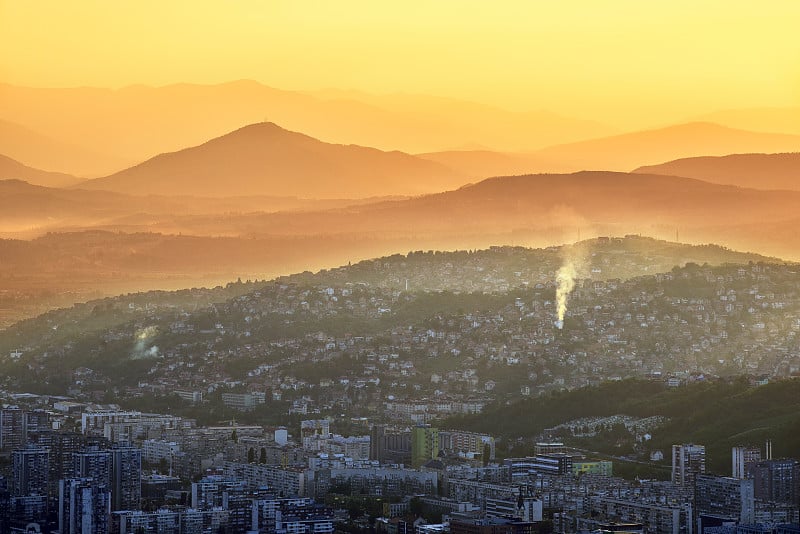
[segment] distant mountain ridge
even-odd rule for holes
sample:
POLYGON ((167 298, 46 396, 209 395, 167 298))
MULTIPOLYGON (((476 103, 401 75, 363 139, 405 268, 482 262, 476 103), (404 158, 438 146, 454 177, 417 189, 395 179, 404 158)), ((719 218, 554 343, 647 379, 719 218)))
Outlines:
POLYGON ((449 167, 398 151, 386 152, 367 147, 327 143, 303 134, 286 130, 273 123, 258 123, 249 125, 197 146, 157 156, 138 165, 107 177, 81 183, 81 189, 101 189, 130 194, 158 194, 165 195, 188 194, 200 196, 291 195, 316 198, 354 198, 398 194, 419 194, 451 189, 468 181, 449 167))
POLYGON ((488 151, 452 151, 412 155, 397 151, 387 152, 368 147, 327 143, 302 133, 289 131, 273 123, 266 122, 249 125, 196 146, 160 155, 118 173, 81 184, 81 188, 102 189, 130 194, 180 195, 219 196, 271 195, 325 198, 360 198, 375 196, 435 193, 452 189, 488 176, 545 172, 571 172, 582 169, 597 170, 617 170, 631 167, 630 163, 683 152, 729 152, 742 147, 800 147, 800 136, 746 132, 707 123, 693 123, 552 147, 532 153, 504 153, 488 151))
MULTIPOLYGON (((780 225, 797 218, 800 207, 800 191, 767 191, 717 184, 679 176, 597 171, 583 171, 570 174, 541 174, 495 177, 445 192, 402 199, 303 203, 264 199, 262 204, 254 200, 128 195, 99 189, 77 188, 66 190, 39 188, 20 183, 1 185, 8 191, 0 201, 6 220, 33 214, 53 220, 53 230, 57 229, 58 218, 68 212, 74 221, 101 213, 106 220, 100 228, 124 232, 148 231, 177 234, 241 236, 278 236, 347 235, 380 243, 395 239, 432 244, 440 248, 486 246, 526 238, 528 244, 541 245, 583 237, 640 233, 662 238, 673 238, 677 229, 691 232, 695 239, 701 239, 699 229, 713 229, 714 241, 726 244, 742 235, 724 230, 735 225, 780 225), (24 196, 25 201, 12 199, 11 192, 24 196), (285 212, 293 205, 305 211, 285 212)), ((145 194, 154 183, 140 185, 132 176, 125 176, 126 184, 145 194)), ((202 190, 189 180, 170 187, 197 194, 202 190)), ((91 221, 70 223, 64 229, 91 229, 91 221)), ((750 243, 734 242, 738 248, 753 248, 750 243)), ((312 147, 320 146, 310 137, 304 141, 312 147)), ((234 187, 224 179, 219 187, 234 187)), ((337 153, 340 147, 324 147, 337 153)))
POLYGON ((445 165, 477 181, 492 176, 501 176, 527 174, 538 172, 572 172, 581 169, 567 161, 551 160, 539 156, 535 153, 509 153, 486 150, 453 150, 440 152, 416 154, 417 157, 445 165))
POLYGON ((0 180, 15 179, 23 180, 31 184, 49 187, 66 187, 78 184, 84 180, 67 174, 45 171, 27 166, 7 156, 0 154, 0 180))
MULTIPOLYGON (((563 145, 553 145, 536 151, 521 153, 508 153, 484 150, 447 151, 417 154, 420 157, 447 165, 473 178, 515 174, 575 172, 581 170, 626 171, 650 161, 665 161, 687 156, 715 156, 741 152, 771 152, 800 150, 800 136, 794 135, 765 133, 733 129, 709 122, 696 122, 668 126, 662 128, 629 132, 609 137, 595 138, 563 145)), ((741 183, 745 186, 764 189, 761 185, 741 183)))
POLYGON ((570 172, 576 170, 626 170, 650 163, 686 157, 751 152, 783 152, 800 150, 800 144, 783 134, 762 132, 782 132, 800 137, 800 108, 772 108, 722 111, 699 116, 696 122, 616 135, 620 130, 589 120, 567 117, 543 110, 524 112, 510 111, 479 103, 426 95, 372 95, 355 91, 290 91, 273 88, 248 79, 212 85, 176 84, 159 87, 136 85, 118 89, 91 88, 32 88, 0 83, 0 117, 29 131, 41 132, 57 150, 39 150, 48 143, 23 135, 9 144, 0 120, 0 152, 32 167, 90 177, 104 176, 161 153, 178 151, 258 121, 268 121, 333 142, 424 154, 434 161, 441 150, 453 168, 474 178, 493 175, 540 172, 570 172), (486 157, 465 153, 461 162, 453 158, 452 147, 490 147, 499 155, 529 151, 534 157, 519 165, 519 157, 486 157))
POLYGON ((363 250, 362 245, 379 254, 407 248, 442 249, 484 247, 497 244, 524 244, 528 246, 544 246, 593 236, 639 234, 665 239, 681 238, 696 243, 714 242, 726 246, 797 259, 798 239, 792 229, 800 209, 800 192, 756 190, 710 183, 685 177, 600 171, 584 171, 570 174, 548 174, 495 177, 451 191, 406 199, 368 202, 343 208, 292 213, 249 213, 218 215, 177 216, 152 222, 146 229, 163 233, 202 235, 277 236, 310 236, 323 235, 351 240, 351 244, 342 249, 342 259, 346 259, 348 248, 363 250), (773 236, 761 236, 767 227, 774 227, 773 236))
POLYGON ((800 106, 786 107, 772 107, 729 109, 712 112, 696 116, 693 120, 714 122, 735 128, 753 131, 776 132, 800 135, 800 106))
POLYGON ((726 184, 761 189, 777 189, 800 190, 800 151, 791 153, 765 154, 732 154, 724 156, 708 156, 679 159, 660 164, 639 167, 632 172, 638 173, 672 175, 693 178, 719 184, 726 184))
MULTIPOLYGON (((117 154, 132 163, 194 145, 259 120, 275 122, 290 129, 335 142, 411 152, 424 152, 475 144, 507 150, 521 150, 611 134, 618 130, 594 121, 568 117, 545 111, 516 112, 478 103, 425 95, 377 95, 338 91, 325 94, 277 89, 249 79, 210 85, 182 83, 157 87, 137 85, 116 89, 89 87, 65 88, 37 88, 0 84, 0 116, 58 139, 81 144, 102 153, 117 154)), ((78 170, 92 161, 79 161, 72 167, 50 168, 5 151, 25 164, 82 175, 78 170)), ((108 174, 124 167, 118 166, 95 176, 108 174)))
POLYGON ((694 179, 661 175, 600 171, 582 171, 570 174, 539 174, 489 178, 453 191, 419 197, 405 201, 366 205, 356 209, 364 216, 379 217, 385 221, 397 220, 402 212, 419 227, 429 224, 430 231, 452 225, 453 228, 538 226, 545 224, 582 224, 640 222, 692 225, 723 221, 772 220, 791 217, 800 206, 800 193, 763 191, 718 185, 694 179))
MULTIPOLYGON (((132 161, 77 144, 71 137, 66 140, 54 138, 16 123, 0 118, 0 153, 28 166, 50 172, 64 173, 84 177, 94 177, 106 174, 130 165, 132 161)), ((0 93, 0 104, 4 101, 0 93)))
POLYGON ((664 161, 697 156, 718 156, 736 153, 753 152, 792 152, 800 150, 800 135, 764 133, 735 129, 708 122, 696 122, 669 126, 657 129, 639 131, 603 138, 549 147, 532 153, 543 159, 566 162, 580 169, 595 170, 625 171, 641 166, 643 162, 664 161))
MULTIPOLYGON (((32 184, 19 179, 0 179, 0 236, 31 238, 36 237, 47 231, 60 232, 82 229, 103 229, 112 228, 116 231, 139 232, 152 230, 155 225, 174 218, 215 217, 227 219, 249 213, 293 212, 315 210, 320 211, 378 201, 386 199, 369 199, 359 200, 347 199, 313 200, 293 197, 263 196, 212 198, 189 196, 130 195, 110 191, 48 187, 32 184)), ((216 228, 212 235, 230 235, 230 231, 216 228)), ((3 160, 0 156, 0 176, 2 176, 3 160)))

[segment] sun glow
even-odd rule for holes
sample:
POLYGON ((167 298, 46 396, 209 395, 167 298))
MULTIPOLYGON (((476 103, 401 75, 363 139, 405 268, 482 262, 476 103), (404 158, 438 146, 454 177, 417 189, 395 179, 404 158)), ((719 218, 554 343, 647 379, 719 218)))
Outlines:
POLYGON ((451 0, 433 2, 309 1, 233 2, 87 1, 65 2, 55 1, 2 1, 0 9, 0 80, 18 85, 123 87, 131 84, 214 83, 246 78, 284 89, 348 88, 374 93, 411 92, 463 98, 520 110, 545 109, 563 114, 602 121, 621 127, 639 127, 677 120, 722 108, 797 105, 800 100, 800 41, 794 37, 800 22, 800 3, 792 1, 641 2, 636 0, 541 2, 517 1, 494 2, 451 0))

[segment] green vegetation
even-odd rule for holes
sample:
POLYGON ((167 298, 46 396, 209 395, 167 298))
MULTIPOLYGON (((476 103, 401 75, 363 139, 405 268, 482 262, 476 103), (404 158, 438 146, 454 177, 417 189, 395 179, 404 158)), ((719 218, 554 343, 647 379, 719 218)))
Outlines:
POLYGON ((221 303, 263 287, 265 282, 238 281, 211 288, 198 288, 173 291, 152 291, 128 294, 76 304, 68 308, 52 310, 35 318, 21 321, 5 331, 0 330, 0 354, 29 344, 33 341, 41 342, 46 340, 52 344, 67 343, 91 334, 99 335, 113 328, 146 318, 154 313, 184 309, 191 310, 201 310, 215 303, 221 303))
MULTIPOLYGON (((729 471, 730 447, 741 444, 760 444, 770 438, 774 444, 774 456, 800 457, 800 380, 785 380, 757 387, 750 386, 747 380, 700 382, 677 388, 669 388, 658 382, 630 379, 567 392, 559 392, 505 406, 495 405, 487 408, 483 414, 451 418, 443 426, 490 433, 511 441, 517 438, 534 438, 546 429, 568 421, 585 417, 621 414, 642 417, 661 415, 669 418, 669 422, 652 432, 652 439, 647 446, 648 450, 662 449, 667 459, 671 444, 693 442, 706 445, 708 469, 721 473, 729 471)), ((620 454, 603 439, 590 440, 598 451, 620 454)))

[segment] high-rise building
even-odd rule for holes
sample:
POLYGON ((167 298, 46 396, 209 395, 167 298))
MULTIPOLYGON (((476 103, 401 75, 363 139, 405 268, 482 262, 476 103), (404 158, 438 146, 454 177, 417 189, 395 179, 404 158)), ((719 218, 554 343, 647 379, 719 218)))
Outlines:
POLYGON ((148 474, 142 476, 142 506, 145 507, 144 503, 148 503, 152 506, 158 506, 165 503, 168 492, 181 490, 181 479, 177 477, 159 474, 148 474))
POLYGON ((705 473, 705 449, 704 445, 686 444, 672 446, 672 482, 678 485, 692 487, 694 483, 696 476, 705 473))
POLYGON ((4 476, 0 476, 0 532, 6 532, 9 530, 10 510, 11 495, 8 489, 7 481, 4 476))
POLYGON ((84 411, 81 415, 81 430, 83 434, 90 435, 103 436, 105 432, 105 425, 108 424, 122 423, 128 421, 135 421, 141 418, 141 412, 135 411, 102 410, 96 411, 84 411))
POLYGON ((532 472, 539 475, 564 476, 572 474, 573 470, 573 456, 563 453, 551 453, 549 454, 538 454, 533 457, 532 462, 532 472))
POLYGON ((82 452, 73 453, 73 477, 81 479, 91 478, 97 483, 105 486, 111 489, 112 477, 112 453, 108 450, 102 450, 95 446, 85 448, 82 452))
POLYGON ((450 453, 483 459, 487 461, 495 459, 495 439, 490 435, 471 432, 455 430, 443 431, 439 432, 440 449, 450 453), (484 459, 483 456, 485 452, 488 452, 488 457, 484 459))
POLYGON ((511 517, 518 518, 524 521, 533 522, 541 522, 543 518, 543 501, 538 498, 521 494, 516 498, 504 496, 498 496, 495 498, 487 498, 485 502, 485 512, 487 517, 511 517))
POLYGON ((89 442, 100 448, 104 448, 108 445, 103 438, 88 438, 79 433, 73 432, 39 431, 28 434, 29 442, 39 447, 48 449, 50 453, 49 460, 50 469, 48 494, 52 497, 57 498, 59 489, 58 483, 59 479, 76 478, 73 455, 83 450, 89 442))
POLYGON ((13 490, 13 496, 47 495, 49 475, 49 450, 35 447, 29 447, 25 449, 16 450, 12 454, 14 483, 13 490))
POLYGON ((607 476, 613 476, 613 462, 609 460, 598 460, 594 461, 578 460, 579 461, 573 461, 572 473, 576 475, 589 474, 593 474, 607 476))
POLYGON ((548 454, 540 454, 533 456, 518 458, 507 458, 503 460, 503 465, 508 471, 508 475, 512 481, 526 478, 532 475, 561 476, 569 475, 573 474, 573 456, 565 453, 550 453, 548 454))
POLYGON ((370 454, 369 459, 374 460, 381 461, 384 456, 386 425, 372 425, 370 432, 370 454))
MULTIPOLYGON (((235 476, 209 475, 192 484, 191 493, 191 504, 192 508, 203 509, 209 509, 222 506, 223 499, 223 495, 226 491, 241 490, 246 490, 246 483, 242 480, 235 476)), ((258 466, 265 468, 268 466, 258 466)))
POLYGON ((761 452, 758 447, 738 446, 732 447, 732 478, 746 478, 748 467, 752 464, 761 460, 761 452))
MULTIPOLYGON (((47 495, 39 494, 31 495, 12 497, 9 504, 8 511, 11 527, 24 528, 26 532, 31 532, 27 527, 30 523, 35 523, 41 526, 47 521, 49 500, 47 495)), ((34 530, 32 532, 37 532, 33 526, 34 530)))
POLYGON ((318 420, 305 420, 301 421, 301 442, 305 439, 311 437, 318 437, 316 436, 327 437, 330 433, 330 421, 326 419, 322 419, 318 420))
POLYGON ((59 481, 59 504, 58 517, 60 534, 109 533, 111 506, 111 494, 107 485, 90 478, 80 478, 78 479, 63 479, 59 481))
POLYGON ((139 509, 141 497, 141 450, 135 447, 124 445, 118 445, 111 450, 112 462, 111 486, 112 498, 112 510, 135 510, 139 509))
POLYGON ((8 451, 24 447, 26 443, 25 430, 25 412, 14 405, 7 408, 0 409, 0 450, 8 451))
POLYGON ((752 524, 755 520, 754 486, 752 479, 738 479, 730 477, 721 477, 713 475, 698 474, 696 478, 695 491, 695 508, 698 519, 698 532, 703 532, 704 527, 710 524, 714 526, 721 522, 734 522, 738 524, 752 524))
POLYGON ((556 442, 551 441, 547 442, 537 442, 534 447, 534 455, 544 454, 565 453, 566 449, 563 442, 556 442))
POLYGON ((32 432, 41 432, 51 430, 51 417, 50 412, 40 409, 24 412, 24 432, 26 439, 32 432))
POLYGON ((761 501, 778 503, 797 504, 800 497, 800 462, 793 459, 774 459, 758 462, 749 466, 748 475, 754 480, 754 494, 756 499, 761 501))
POLYGON ((376 460, 382 463, 395 463, 408 465, 411 464, 411 432, 407 429, 399 429, 387 427, 386 425, 373 425, 370 432, 370 460, 376 460))
POLYGON ((439 449, 439 432, 437 428, 433 428, 429 426, 417 426, 412 429, 411 442, 411 451, 412 467, 418 468, 425 464, 427 461, 438 457, 439 449))
POLYGON ((222 508, 228 511, 228 522, 227 526, 230 532, 245 532, 249 530, 252 525, 253 505, 251 497, 251 493, 242 488, 234 488, 223 492, 222 499, 222 508))
POLYGON ((514 519, 491 517, 483 518, 456 518, 451 520, 450 527, 451 534, 532 534, 534 530, 534 523, 514 519))

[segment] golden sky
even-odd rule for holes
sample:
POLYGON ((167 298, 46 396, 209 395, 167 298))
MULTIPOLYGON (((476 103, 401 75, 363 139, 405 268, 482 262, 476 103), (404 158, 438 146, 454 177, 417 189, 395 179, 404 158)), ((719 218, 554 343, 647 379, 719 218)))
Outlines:
POLYGON ((119 87, 134 84, 162 85, 179 82, 214 83, 246 78, 284 89, 313 90, 329 88, 352 89, 376 93, 409 92, 441 95, 480 101, 512 109, 542 109, 619 124, 666 121, 724 108, 800 105, 800 1, 794 0, 547 0, 491 1, 487 0, 323 1, 0 0, 0 80, 20 85, 119 87))

